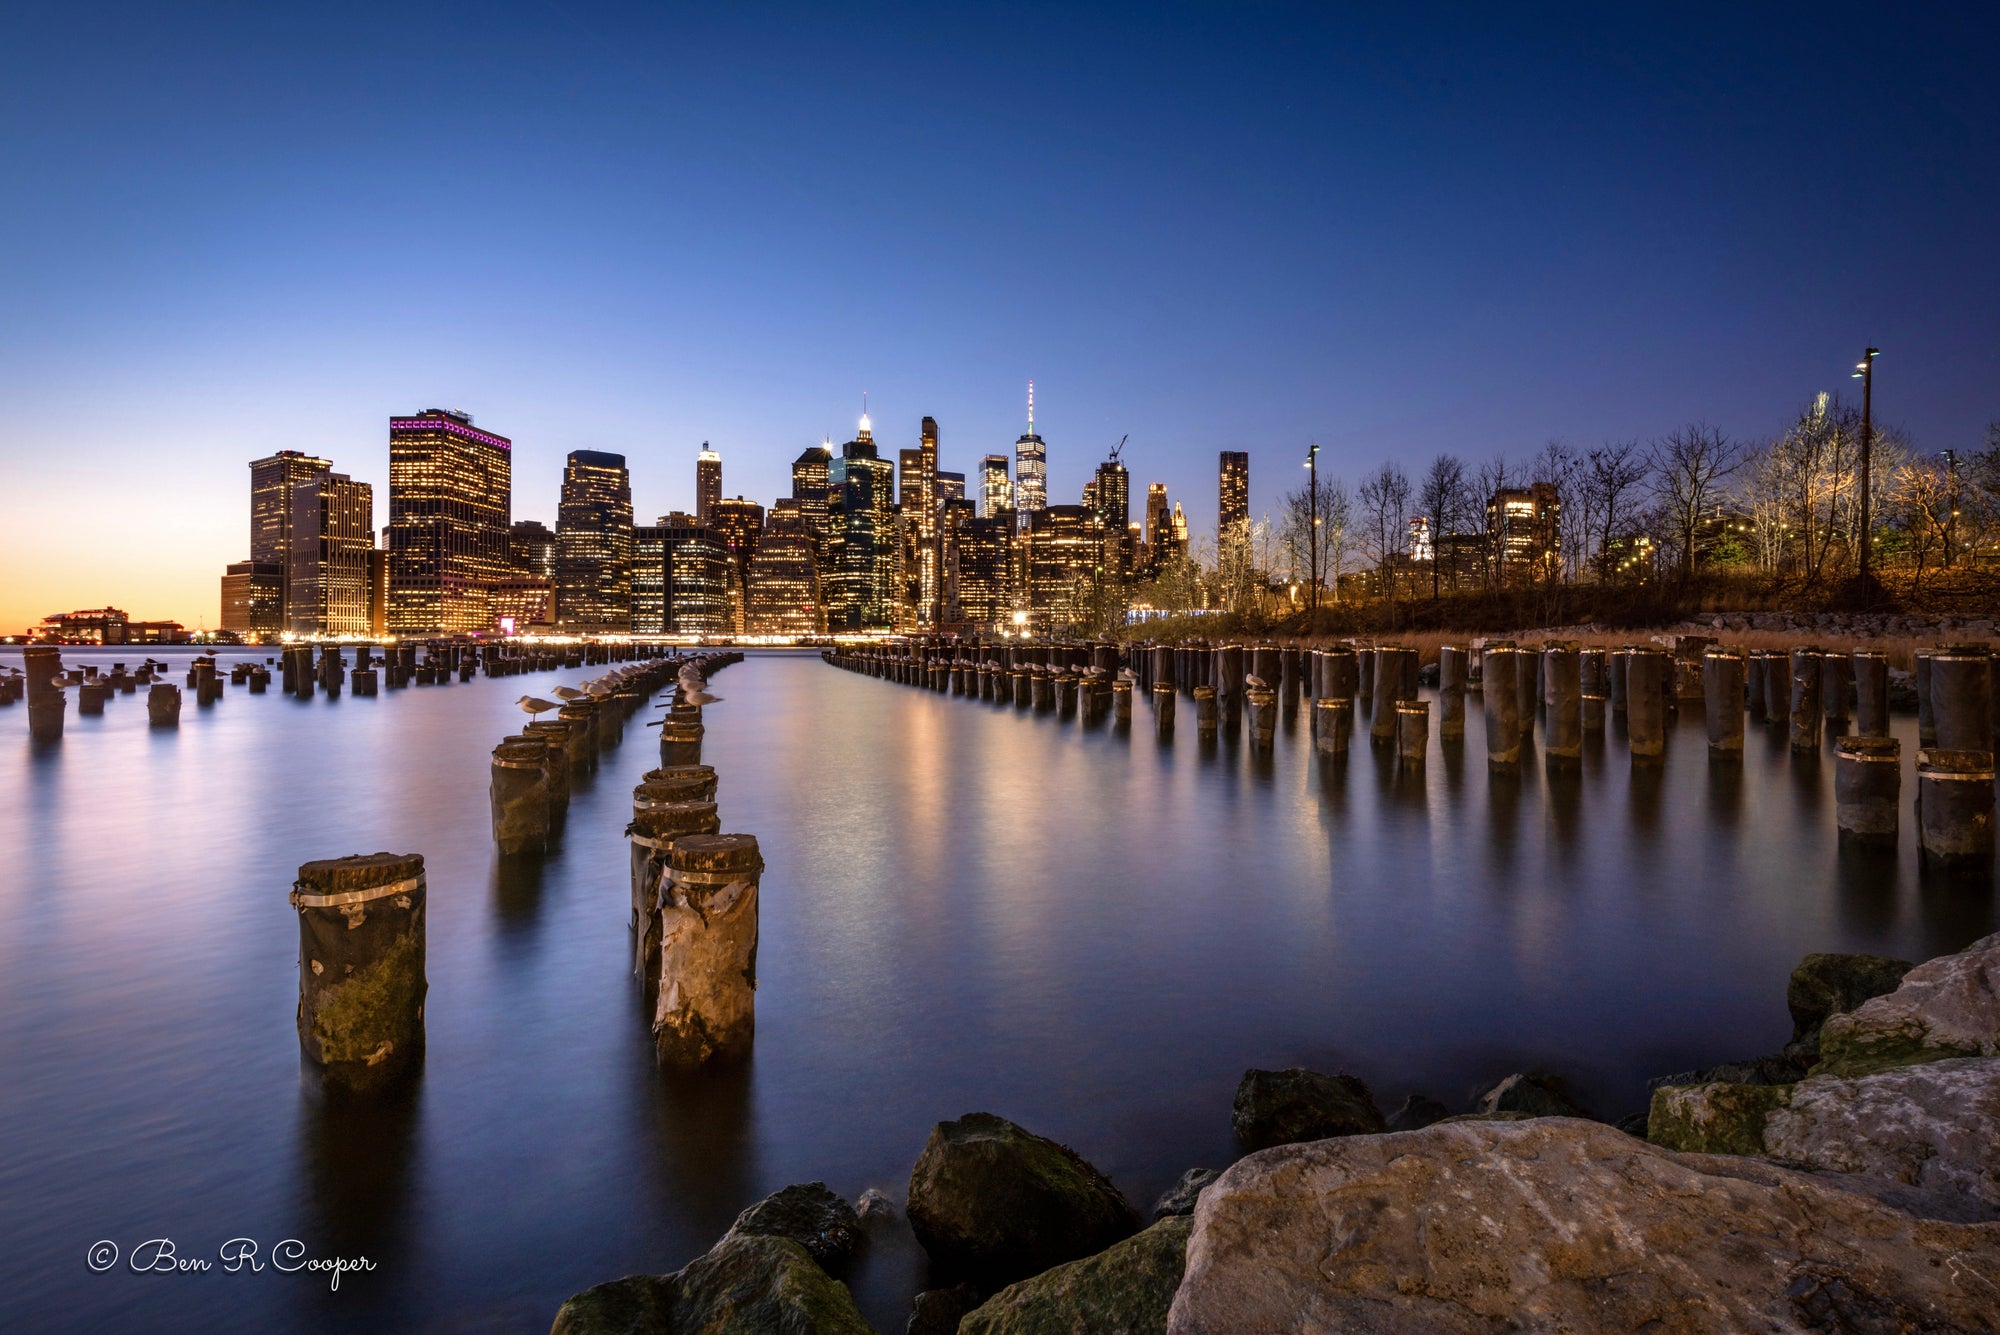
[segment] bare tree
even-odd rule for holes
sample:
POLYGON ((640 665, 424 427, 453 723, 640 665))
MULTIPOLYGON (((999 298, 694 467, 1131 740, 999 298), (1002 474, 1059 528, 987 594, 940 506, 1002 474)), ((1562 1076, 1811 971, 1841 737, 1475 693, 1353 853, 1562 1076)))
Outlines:
POLYGON ((1473 494, 1467 499, 1473 520, 1481 525, 1486 556, 1484 571, 1486 583, 1490 586, 1499 584, 1504 561, 1491 525, 1485 522, 1485 511, 1496 493, 1510 487, 1513 483, 1504 455, 1497 455, 1478 468, 1472 479, 1473 494))
POLYGON ((1378 571, 1378 584, 1392 599, 1395 593, 1397 556, 1402 551, 1408 535, 1408 509, 1411 493, 1409 480, 1398 465, 1390 460, 1364 482, 1359 491, 1365 526, 1364 538, 1378 571))
POLYGON ((1655 500, 1660 508, 1662 521, 1677 551, 1681 581, 1685 584, 1692 576, 1701 526, 1714 514, 1724 496, 1723 487, 1742 462, 1741 448, 1717 430, 1702 424, 1690 424, 1652 443, 1648 456, 1655 500))
POLYGON ((1612 544, 1630 536, 1636 525, 1647 474, 1647 459, 1637 440, 1609 443, 1589 451, 1585 458, 1580 490, 1587 519, 1586 546, 1594 548, 1594 561, 1599 579, 1608 580, 1612 577, 1612 544))
POLYGON ((1448 452, 1435 457, 1425 474, 1420 490, 1420 504, 1430 530, 1433 601, 1437 600, 1441 594, 1443 553, 1448 545, 1448 536, 1458 524, 1465 505, 1466 471, 1463 462, 1448 452))
POLYGON ((1558 439, 1550 439, 1535 457, 1530 474, 1532 481, 1555 487, 1559 504, 1555 579, 1559 583, 1579 568, 1583 558, 1583 549, 1591 527, 1591 513, 1587 504, 1579 505, 1584 461, 1572 447, 1558 439))
POLYGON ((1283 497, 1277 538, 1294 579, 1325 583, 1329 581, 1337 596, 1337 582, 1349 544, 1350 502, 1343 482, 1333 477, 1316 485, 1302 485, 1283 497), (1312 524, 1319 526, 1317 544, 1312 538, 1312 524))

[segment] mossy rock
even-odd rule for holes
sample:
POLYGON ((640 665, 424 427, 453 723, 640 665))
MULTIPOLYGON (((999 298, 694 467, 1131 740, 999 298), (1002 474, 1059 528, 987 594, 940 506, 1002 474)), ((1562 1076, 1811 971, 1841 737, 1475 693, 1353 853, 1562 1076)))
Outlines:
POLYGON ((630 1277, 592 1287, 570 1298, 556 1314, 550 1335, 874 1335, 844 1285, 824 1274, 804 1247, 788 1238, 730 1233, 710 1251, 677 1272, 667 1275, 630 1277))
POLYGON ((1644 1139, 1653 1144, 1676 1151, 1717 1154, 1760 1155, 1765 1152, 1765 1127, 1772 1112, 1790 1106, 1794 1085, 1712 1083, 1708 1084, 1662 1087, 1654 1091, 1644 1139))
POLYGON ((1184 1215, 1170 1216, 1095 1255, 1064 1264, 1007 1287, 962 1319, 957 1335, 1165 1335, 1169 1309, 1184 1272, 1192 1219, 1184 1215))
POLYGON ((1893 992, 1914 965, 1911 961, 1866 954, 1817 953, 1806 955, 1792 973, 1787 987, 1787 1004, 1794 1023, 1794 1042, 1815 1035, 1830 1016, 1854 1010, 1871 998, 1893 992))

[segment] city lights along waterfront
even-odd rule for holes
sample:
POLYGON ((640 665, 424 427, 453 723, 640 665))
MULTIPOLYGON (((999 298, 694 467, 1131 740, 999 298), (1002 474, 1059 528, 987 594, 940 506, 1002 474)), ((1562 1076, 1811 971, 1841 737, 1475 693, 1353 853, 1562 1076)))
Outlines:
MULTIPOLYGON (((1651 1077, 1784 1044, 1786 974, 1809 951, 1857 951, 1922 960, 1992 930, 1991 870, 1967 880, 1926 873, 1911 820, 1888 852, 1859 857, 1836 837, 1834 747, 1793 750, 1789 726, 1754 718, 1738 762, 1712 764, 1699 703, 1667 717, 1660 764, 1636 764, 1622 715, 1585 732, 1574 769, 1540 764, 1546 722, 1516 768, 1488 769, 1481 693, 1470 695, 1465 742, 1432 737, 1418 775, 1369 742, 1364 713, 1343 756, 1320 747, 1310 697, 1279 710, 1268 748, 1248 723, 1204 735, 1191 702, 1164 737, 1142 700, 1131 725, 834 669, 813 652, 751 651, 702 714, 723 829, 754 831, 764 860, 754 1048, 747 1062, 691 1075, 662 1071, 632 971, 627 834, 632 788, 661 758, 639 725, 572 784, 561 842, 544 858, 502 858, 489 834, 488 751, 523 719, 515 699, 595 677, 592 667, 308 699, 234 686, 162 729, 124 695, 33 748, 20 704, 0 710, 16 759, 0 832, 17 868, 0 903, 0 1047, 7 1055, 0 1227, 16 1242, 8 1307, 102 1327, 531 1328, 576 1290, 626 1273, 671 1271, 710 1245, 740 1209, 785 1183, 822 1180, 850 1199, 873 1187, 896 1197, 933 1122, 986 1108, 1075 1146, 1135 1201, 1148 1201, 1189 1167, 1233 1161, 1230 1095, 1246 1067, 1347 1070, 1389 1107, 1420 1091, 1457 1112, 1509 1071, 1554 1069, 1599 1117, 1643 1112, 1651 1077), (299 1055, 297 911, 286 898, 302 862, 379 849, 421 852, 429 889, 427 1036, 416 1080, 391 1096, 356 1101, 322 1094, 299 1055), (201 1256, 240 1236, 375 1262, 331 1292, 323 1277, 91 1273, 85 1248, 165 1238, 201 1256)), ((906 1230, 883 1228, 848 1277, 877 1328, 897 1329, 924 1269, 906 1230)), ((136 658, 128 649, 70 649, 68 668, 136 658)), ((1898 712, 1887 727, 1912 756, 1920 720, 1898 712)), ((155 651, 177 675, 192 651, 155 651)))

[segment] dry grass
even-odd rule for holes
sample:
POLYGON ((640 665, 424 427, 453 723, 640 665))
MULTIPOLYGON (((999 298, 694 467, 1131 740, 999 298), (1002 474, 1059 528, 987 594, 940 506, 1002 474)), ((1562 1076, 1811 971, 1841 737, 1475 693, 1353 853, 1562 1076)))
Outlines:
MULTIPOLYGON (((1913 669, 1915 651, 1942 643, 1978 643, 2000 654, 2000 639, 1961 636, 1872 636, 1864 634, 1710 630, 1704 629, 1685 632, 1708 635, 1720 644, 1747 650, 1791 650, 1810 645, 1829 652, 1849 652, 1863 648, 1885 653, 1892 667, 1906 672, 1913 669)), ((1672 642, 1677 632, 1600 630, 1589 628, 1558 628, 1517 632, 1510 636, 1490 634, 1472 635, 1425 631, 1375 637, 1350 637, 1353 644, 1389 644, 1417 650, 1421 663, 1437 662, 1441 647, 1452 644, 1470 645, 1474 640, 1511 638, 1528 647, 1551 639, 1593 648, 1611 648, 1640 644, 1672 642)), ((1351 642, 1349 637, 1322 637, 1311 644, 1320 647, 1351 642)))

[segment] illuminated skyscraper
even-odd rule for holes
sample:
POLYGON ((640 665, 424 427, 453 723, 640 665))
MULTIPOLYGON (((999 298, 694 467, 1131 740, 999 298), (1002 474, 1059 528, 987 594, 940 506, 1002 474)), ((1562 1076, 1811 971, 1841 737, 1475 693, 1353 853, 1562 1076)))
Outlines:
POLYGON ((940 609, 937 472, 938 428, 935 418, 922 418, 919 447, 900 452, 899 500, 908 555, 905 576, 909 586, 905 600, 912 615, 909 629, 924 631, 935 629, 940 609))
POLYGON ((1013 485, 1010 477, 1008 456, 1000 454, 990 454, 983 457, 980 469, 980 518, 991 518, 1004 510, 1012 512, 1014 506, 1013 485))
POLYGON ((631 625, 632 508, 629 476, 623 455, 581 449, 567 455, 556 532, 556 622, 559 629, 575 633, 627 633, 631 625))
POLYGON ((370 555, 374 549, 372 486, 329 471, 294 485, 289 560, 287 567, 288 631, 306 635, 366 635, 372 630, 370 555))
POLYGON ((863 413, 856 439, 847 443, 829 468, 830 528, 837 551, 835 571, 828 594, 829 629, 837 631, 890 630, 894 624, 898 546, 893 500, 893 466, 879 458, 868 416, 863 413))
POLYGON ((516 521, 510 528, 509 548, 511 560, 518 570, 554 582, 556 566, 556 535, 538 520, 516 521))
POLYGON ((802 515, 794 502, 782 501, 772 508, 768 525, 750 562, 746 596, 746 633, 758 635, 805 636, 822 631, 820 584, 802 515))
POLYGON ((1016 442, 1016 462, 1015 503, 1024 523, 1031 522, 1033 514, 1047 506, 1045 442, 1034 430, 1034 404, 1033 381, 1028 384, 1028 429, 1016 442))
POLYGON ((1014 512, 1004 507, 989 516, 963 519, 957 527, 954 572, 958 610, 966 625, 977 631, 989 632, 1008 627, 1017 602, 1015 578, 1017 545, 1026 539, 1018 532, 1014 512))
POLYGON ((765 514, 763 506, 740 496, 713 501, 708 526, 729 557, 729 595, 730 605, 729 628, 740 633, 746 630, 747 592, 750 565, 763 534, 765 514))
POLYGON ((330 470, 332 461, 291 450, 281 450, 268 457, 251 461, 251 505, 250 562, 279 566, 279 622, 277 630, 288 624, 289 606, 286 589, 289 574, 294 487, 330 470))
POLYGON ((722 498, 722 467, 719 454, 710 449, 708 442, 704 441, 697 460, 696 493, 696 518, 698 523, 707 524, 712 522, 712 506, 722 498))
POLYGON ((1247 543, 1249 532, 1249 457, 1247 452, 1221 451, 1219 473, 1217 544, 1219 552, 1231 551, 1247 543))
POLYGON ((816 563, 824 576, 827 572, 828 479, 832 453, 830 440, 825 445, 810 447, 801 454, 792 466, 792 498, 797 504, 816 563))
POLYGON ((1103 542, 1099 517, 1084 506, 1047 506, 1029 519, 1028 607, 1037 630, 1060 631, 1084 622, 1102 570, 1103 542))
POLYGON ((1539 482, 1526 487, 1502 489, 1493 493, 1487 505, 1488 538, 1498 558, 1501 583, 1511 585, 1530 584, 1554 577, 1560 570, 1560 496, 1554 484, 1539 482))
POLYGON ((511 440, 473 427, 469 414, 431 408, 415 416, 390 418, 390 483, 388 539, 390 579, 388 630, 394 634, 465 633, 488 630, 492 624, 489 589, 510 572, 511 440))
POLYGON ((1129 580, 1132 564, 1129 542, 1130 516, 1129 471, 1114 457, 1099 465, 1094 474, 1092 504, 1105 540, 1104 567, 1107 578, 1120 585, 1129 580))
POLYGON ((711 529, 697 523, 691 515, 678 510, 658 519, 665 583, 665 630, 676 635, 712 635, 727 630, 729 556, 711 529))
POLYGON ((940 471, 936 473, 937 485, 937 494, 940 504, 948 501, 966 499, 966 478, 963 473, 940 471))
POLYGON ((229 564, 221 581, 221 629, 247 636, 279 633, 284 629, 282 618, 283 567, 277 562, 243 561, 229 564))

